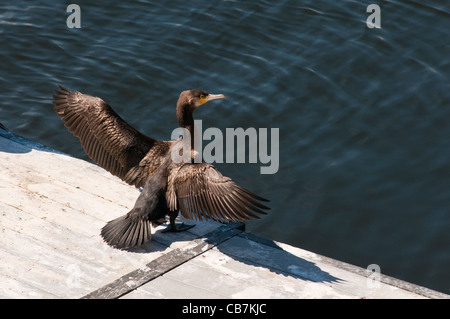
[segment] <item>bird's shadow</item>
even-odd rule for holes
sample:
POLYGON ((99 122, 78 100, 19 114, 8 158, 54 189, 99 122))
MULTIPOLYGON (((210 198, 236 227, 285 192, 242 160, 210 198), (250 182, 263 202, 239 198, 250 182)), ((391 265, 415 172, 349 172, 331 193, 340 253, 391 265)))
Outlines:
MULTIPOLYGON (((163 250, 162 247, 166 247, 188 249, 195 246, 199 239, 203 240, 215 249, 236 261, 253 267, 266 268, 271 272, 285 276, 312 282, 320 282, 325 283, 340 282, 343 280, 336 277, 323 270, 315 263, 296 255, 302 250, 292 247, 296 254, 289 252, 275 241, 254 235, 243 231, 242 227, 243 223, 225 224, 220 226, 225 232, 227 227, 236 230, 240 228, 240 231, 236 231, 233 235, 218 243, 217 234, 217 222, 197 222, 195 227, 188 231, 174 233, 168 232, 162 232, 165 226, 159 226, 152 235, 152 240, 139 248, 129 249, 128 252, 141 253, 150 253, 163 250)), ((183 222, 192 223, 192 221, 183 220, 183 222)), ((305 252, 307 255, 312 253, 305 252)))
POLYGON ((272 240, 260 237, 246 232, 242 232, 237 236, 217 246, 219 251, 236 260, 255 267, 264 267, 274 273, 286 276, 314 282, 338 282, 342 280, 331 275, 312 262, 289 252, 272 240))

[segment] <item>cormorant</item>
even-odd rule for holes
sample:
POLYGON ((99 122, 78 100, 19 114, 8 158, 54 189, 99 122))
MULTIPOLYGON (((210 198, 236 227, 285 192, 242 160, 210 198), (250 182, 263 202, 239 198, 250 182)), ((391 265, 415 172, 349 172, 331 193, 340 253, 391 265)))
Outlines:
MULTIPOLYGON (((175 163, 172 159, 171 152, 182 144, 182 138, 174 141, 160 141, 144 135, 125 122, 104 100, 59 86, 53 98, 54 109, 70 132, 80 139, 81 145, 89 157, 102 167, 126 182, 137 187, 144 187, 132 210, 125 215, 108 222, 101 230, 102 237, 111 246, 122 249, 139 246, 151 239, 151 224, 169 215, 171 225, 166 229, 173 231, 185 230, 195 225, 175 225, 175 219, 180 211, 182 216, 188 219, 212 219, 224 222, 248 220, 252 218, 261 218, 254 213, 266 214, 267 207, 259 202, 267 200, 239 186, 229 178, 222 175, 213 165, 205 163, 193 163, 193 154, 190 162, 175 163)), ((193 146, 194 130, 193 110, 211 100, 226 98, 221 94, 210 94, 201 90, 187 90, 180 94, 176 108, 176 114, 179 126, 188 129, 191 133, 191 143, 193 146)))

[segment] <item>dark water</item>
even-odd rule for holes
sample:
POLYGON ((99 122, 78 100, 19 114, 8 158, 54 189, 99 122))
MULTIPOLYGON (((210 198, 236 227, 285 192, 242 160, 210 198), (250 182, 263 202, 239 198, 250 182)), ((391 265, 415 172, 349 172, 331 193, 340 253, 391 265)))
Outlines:
POLYGON ((254 233, 364 267, 374 263, 379 265, 382 273, 448 293, 450 288, 450 9, 446 1, 319 1, 124 1, 115 3, 94 1, 15 1, 1 1, 0 8, 0 121, 14 132, 78 157, 87 158, 76 139, 69 134, 51 108, 51 97, 57 84, 105 98, 129 123, 150 136, 167 140, 176 125, 174 109, 179 92, 185 89, 198 88, 227 95, 227 100, 209 104, 196 112, 196 117, 203 119, 203 127, 280 128, 280 170, 274 175, 259 175, 260 164, 217 164, 221 171, 241 184, 271 200, 272 213, 262 220, 248 223, 248 229, 254 233), (67 5, 74 2, 81 6, 81 30, 66 27, 67 5), (381 29, 368 29, 366 8, 372 2, 381 6, 381 29))

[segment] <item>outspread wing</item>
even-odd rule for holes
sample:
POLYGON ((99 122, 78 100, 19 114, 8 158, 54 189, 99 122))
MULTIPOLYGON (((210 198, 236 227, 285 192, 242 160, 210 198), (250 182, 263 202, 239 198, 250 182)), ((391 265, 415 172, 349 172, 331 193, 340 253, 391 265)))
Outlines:
POLYGON ((213 165, 203 163, 199 164, 186 164, 169 178, 169 191, 167 196, 167 200, 170 210, 174 210, 179 209, 183 217, 190 219, 195 219, 200 220, 209 218, 220 221, 239 221, 248 220, 251 218, 261 218, 256 214, 267 214, 264 210, 271 209, 260 203, 269 201, 239 186, 229 178, 222 175, 213 165))
POLYGON ((169 150, 171 142, 155 140, 141 133, 132 127, 125 121, 101 98, 91 96, 67 89, 60 86, 53 98, 54 109, 64 122, 69 131, 79 138, 82 146, 89 157, 102 167, 128 183, 137 187, 143 186, 148 177, 160 164, 161 155, 165 155, 169 150))

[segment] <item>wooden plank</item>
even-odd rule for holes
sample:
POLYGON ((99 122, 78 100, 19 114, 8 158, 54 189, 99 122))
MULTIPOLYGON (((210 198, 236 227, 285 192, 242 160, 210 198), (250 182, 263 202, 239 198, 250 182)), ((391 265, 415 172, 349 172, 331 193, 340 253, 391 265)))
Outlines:
MULTIPOLYGON (((51 200, 64 206, 75 209, 85 214, 88 214, 105 222, 119 216, 127 213, 129 209, 110 201, 103 199, 84 191, 81 187, 75 187, 55 179, 50 176, 42 174, 36 171, 30 170, 23 167, 14 169, 4 163, 0 165, 0 178, 23 189, 26 193, 33 193, 42 198, 51 200)), ((9 189, 0 189, 0 201, 10 201, 14 199, 10 195, 9 189)), ((108 187, 109 183, 107 185, 103 184, 103 187, 108 187)), ((134 203, 129 202, 131 208, 134 203)))
POLYGON ((65 155, 39 150, 33 144, 29 147, 0 138, 0 209, 2 213, 0 217, 0 248, 2 252, 0 256, 3 266, 0 272, 1 278, 9 284, 0 285, 0 296, 11 296, 21 292, 25 296, 29 295, 45 297, 79 297, 120 277, 124 274, 142 266, 171 249, 154 241, 134 250, 124 251, 111 248, 103 242, 99 234, 104 222, 128 212, 123 201, 127 193, 134 193, 126 200, 133 204, 137 190, 117 180, 93 165, 65 155), (82 289, 67 286, 67 280, 73 280, 82 284, 82 289), (97 194, 103 189, 114 194, 109 197, 97 194), (99 186, 89 189, 89 184, 95 182, 99 186), (102 215, 95 212, 94 207, 100 208, 102 215), (15 279, 17 285, 12 284, 15 279))
POLYGON ((48 292, 32 286, 26 283, 19 281, 15 278, 11 278, 7 276, 0 274, 0 298, 3 299, 53 299, 59 297, 48 292))
POLYGON ((198 299, 223 299, 228 297, 220 292, 218 293, 214 292, 184 283, 170 278, 165 275, 161 276, 156 278, 149 283, 132 291, 129 293, 121 297, 121 299, 183 299, 187 300, 198 299))
POLYGON ((90 194, 130 209, 139 194, 138 190, 122 181, 96 165, 63 154, 37 150, 33 148, 23 149, 23 145, 17 143, 0 137, 0 152, 2 160, 0 163, 1 170, 8 171, 10 178, 24 185, 31 184, 35 184, 40 181, 59 181, 80 189, 90 194))
POLYGON ((77 210, 42 196, 36 193, 19 187, 14 185, 6 185, 4 181, 0 180, 0 202, 11 207, 14 207, 21 211, 53 224, 68 228, 77 233, 84 236, 91 236, 95 233, 99 234, 100 228, 104 225, 104 221, 90 215, 85 214, 77 210))
MULTIPOLYGON (((173 281, 176 286, 184 287, 184 295, 190 294, 192 298, 198 298, 199 294, 210 293, 216 295, 220 295, 224 298, 241 298, 246 299, 259 298, 263 299, 268 298, 297 298, 305 287, 306 283, 299 285, 294 280, 290 280, 284 276, 279 276, 271 272, 268 268, 260 267, 256 265, 245 264, 230 257, 214 248, 169 272, 163 276, 173 281)), ((155 289, 152 281, 135 291, 138 295, 143 291, 151 291, 155 289)), ((177 294, 172 295, 170 290, 159 290, 164 298, 180 298, 177 294)))
MULTIPOLYGON (((234 237, 201 255, 165 274, 164 277, 170 279, 185 290, 182 295, 190 294, 194 298, 207 292, 227 298, 262 299, 310 298, 314 297, 327 298, 358 298, 350 294, 345 295, 322 283, 306 280, 298 276, 290 276, 286 273, 274 270, 257 263, 242 260, 223 252, 220 246, 238 238, 234 237)), ((130 294, 130 298, 155 289, 153 280, 130 294)), ((172 295, 170 290, 159 289, 159 293, 165 298, 178 298, 178 295, 172 295)), ((233 247, 239 251, 240 246, 233 247)), ((258 253, 263 252, 258 249, 258 253)))
MULTIPOLYGON (((20 222, 15 224, 11 216, 2 216, 0 244, 0 261, 5 268, 0 267, 0 273, 25 283, 32 283, 37 288, 44 291, 47 286, 47 292, 61 297, 70 298, 80 297, 93 290, 108 283, 126 273, 143 266, 151 260, 163 255, 168 248, 152 241, 147 244, 151 248, 145 253, 134 253, 130 251, 122 251, 109 247, 99 239, 95 244, 91 239, 80 236, 72 237, 71 232, 61 231, 43 221, 31 216, 32 221, 23 216, 27 213, 18 212, 16 220, 20 222), (67 285, 69 281, 79 283, 79 287, 67 285), (54 278, 57 282, 49 281, 48 278, 54 278), (36 232, 37 228, 41 232, 36 232)), ((4 288, 0 287, 0 295, 4 288)))
MULTIPOLYGON (((84 264, 79 264, 77 259, 48 249, 44 246, 36 246, 34 240, 7 229, 2 231, 2 237, 8 237, 5 240, 17 243, 21 250, 19 254, 12 250, 0 250, 1 259, 0 268, 0 273, 5 276, 15 279, 18 283, 26 284, 36 289, 60 297, 71 297, 81 295, 83 291, 89 290, 94 288, 90 280, 93 276, 80 275, 93 273, 85 271, 84 264), (28 245, 27 249, 23 249, 28 245)), ((0 295, 4 295, 5 286, 0 286, 0 295)), ((17 292, 18 285, 15 288, 17 292)))
POLYGON ((317 283, 321 284, 320 286, 314 285, 310 285, 308 292, 304 297, 309 298, 320 298, 325 295, 326 287, 332 288, 327 295, 343 298, 421 298, 423 297, 412 292, 379 282, 375 286, 370 283, 367 277, 345 269, 339 268, 334 265, 322 262, 314 253, 284 244, 278 246, 282 249, 277 249, 257 242, 251 241, 245 238, 235 237, 217 247, 222 252, 246 263, 254 263, 270 270, 275 273, 283 274, 289 278, 297 278, 304 282, 317 283), (311 288, 313 286, 321 288, 319 290, 311 288))
POLYGON ((101 299, 118 298, 177 267, 182 264, 205 252, 224 241, 240 233, 241 231, 229 225, 224 225, 207 234, 205 238, 193 240, 196 245, 187 249, 182 249, 178 248, 169 252, 147 264, 145 268, 138 269, 126 275, 110 284, 90 293, 82 298, 89 299, 101 299))
POLYGON ((270 245, 261 244, 271 241, 254 237, 257 241, 249 240, 245 233, 241 235, 233 237, 161 276, 158 281, 151 281, 131 292, 124 298, 130 298, 144 296, 153 296, 152 292, 157 291, 157 295, 162 298, 176 298, 180 296, 189 295, 193 298, 210 293, 228 298, 376 298, 423 298, 423 296, 382 283, 376 288, 367 287, 367 277, 332 266, 328 267, 310 257, 317 256, 309 251, 297 250, 294 246, 289 252, 272 241, 270 245), (179 294, 173 294, 170 288, 159 284, 163 279, 171 282, 180 287, 179 294))
MULTIPOLYGON (((27 237, 35 241, 27 244, 21 251, 32 252, 28 249, 33 246, 33 250, 43 249, 43 247, 50 251, 58 251, 75 258, 81 263, 92 262, 100 267, 112 267, 113 271, 123 267, 121 260, 126 260, 128 267, 138 267, 157 257, 167 250, 167 246, 162 245, 156 242, 152 241, 138 249, 126 251, 117 250, 107 245, 96 232, 87 236, 75 232, 69 228, 61 227, 22 211, 0 204, 2 212, 2 221, 1 225, 2 229, 9 229, 16 232, 23 238, 27 237), (154 257, 150 254, 142 254, 142 252, 154 252, 154 257)), ((7 249, 14 250, 14 246, 20 246, 20 238, 13 241, 7 242, 7 237, 4 236, 0 238, 0 245, 7 249)))

